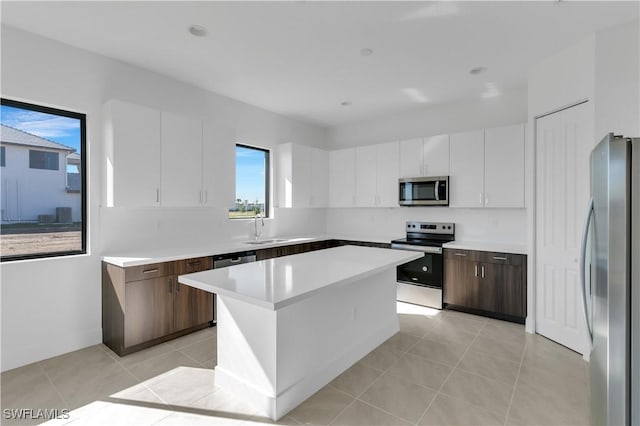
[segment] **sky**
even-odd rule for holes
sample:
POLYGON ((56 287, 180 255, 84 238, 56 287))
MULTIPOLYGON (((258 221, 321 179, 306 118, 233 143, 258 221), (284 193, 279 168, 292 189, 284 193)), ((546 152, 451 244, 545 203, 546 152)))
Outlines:
POLYGON ((265 187, 265 152, 258 150, 250 149, 239 146, 236 146, 236 198, 253 202, 257 199, 260 203, 264 203, 265 187))
POLYGON ((0 120, 3 124, 41 137, 76 149, 76 153, 80 153, 80 121, 76 119, 38 112, 4 105, 0 105, 0 120))

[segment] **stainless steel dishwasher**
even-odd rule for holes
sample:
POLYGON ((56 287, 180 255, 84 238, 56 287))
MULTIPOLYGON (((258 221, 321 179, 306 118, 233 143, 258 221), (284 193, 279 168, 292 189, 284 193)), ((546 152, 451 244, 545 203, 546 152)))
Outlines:
MULTIPOLYGON (((256 251, 246 251, 244 252, 240 252, 218 255, 213 256, 213 268, 216 269, 246 263, 252 262, 256 261, 256 251)), ((215 325, 217 321, 216 295, 214 293, 213 302, 213 324, 215 325)))

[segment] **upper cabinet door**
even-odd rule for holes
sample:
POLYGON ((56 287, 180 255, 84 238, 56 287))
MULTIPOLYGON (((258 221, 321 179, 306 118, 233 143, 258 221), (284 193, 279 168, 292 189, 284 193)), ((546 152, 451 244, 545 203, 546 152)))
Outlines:
POLYGON ((311 149, 307 146, 295 144, 291 144, 292 153, 292 205, 288 207, 306 208, 312 205, 312 158, 311 149))
POLYGON ((204 122, 203 127, 202 156, 202 205, 230 208, 235 206, 236 187, 235 189, 236 177, 235 167, 236 163, 235 152, 235 130, 228 127, 204 122))
POLYGON ((399 164, 400 148, 398 142, 391 142, 377 145, 377 205, 380 207, 398 207, 399 189, 398 179, 399 177, 399 164))
POLYGON ((329 183, 328 179, 329 171, 329 154, 327 151, 320 149, 311 147, 310 149, 311 171, 311 207, 327 207, 329 196, 329 183))
POLYGON ((106 179, 106 206, 156 206, 160 204, 161 171, 160 166, 160 143, 161 113, 157 110, 121 101, 114 100, 108 102, 105 106, 105 145, 107 158, 106 179))
POLYGON ((418 139, 405 140, 400 142, 400 178, 419 177, 424 176, 423 163, 423 138, 416 138, 418 139))
POLYGON ((377 205, 377 190, 376 186, 377 166, 377 145, 367 145, 369 146, 357 147, 355 150, 355 204, 359 207, 371 207, 377 205))
POLYGON ((165 206, 196 206, 202 203, 202 121, 170 113, 163 112, 161 120, 161 174, 162 178, 161 203, 165 206))
POLYGON ((484 130, 460 133, 450 135, 450 186, 449 190, 451 207, 483 207, 484 201, 484 130))
POLYGON ((353 207, 355 203, 355 148, 337 150, 329 152, 329 173, 330 179, 329 183, 330 199, 330 207, 353 207))
POLYGON ((438 135, 435 136, 424 138, 423 151, 423 172, 424 176, 449 176, 449 165, 450 161, 449 154, 449 135, 438 135))
POLYGON ((523 123, 518 125, 489 129, 485 129, 485 188, 484 203, 485 207, 502 207, 523 208, 525 204, 524 194, 525 142, 525 127, 523 123))

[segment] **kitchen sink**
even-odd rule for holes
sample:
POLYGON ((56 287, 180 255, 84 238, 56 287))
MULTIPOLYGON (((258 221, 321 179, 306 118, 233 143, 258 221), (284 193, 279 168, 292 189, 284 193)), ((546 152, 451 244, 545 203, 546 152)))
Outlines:
POLYGON ((248 241, 244 243, 246 244, 257 245, 275 243, 287 241, 286 239, 268 239, 266 240, 258 240, 248 241))

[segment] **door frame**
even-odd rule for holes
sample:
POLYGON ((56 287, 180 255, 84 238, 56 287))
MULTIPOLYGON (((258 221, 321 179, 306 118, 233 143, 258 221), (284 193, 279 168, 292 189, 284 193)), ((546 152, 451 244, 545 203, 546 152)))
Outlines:
MULTIPOLYGON (((525 155, 529 154, 531 156, 530 167, 531 167, 529 191, 527 198, 530 213, 528 216, 528 250, 529 254, 527 264, 528 271, 527 274, 527 316, 525 324, 525 328, 528 333, 536 333, 537 299, 537 255, 536 257, 537 243, 536 239, 537 231, 537 203, 536 194, 537 188, 536 184, 537 180, 537 124, 538 120, 545 117, 593 101, 587 97, 579 100, 534 116, 532 117, 531 130, 529 133, 531 136, 531 141, 530 148, 525 151, 525 155)), ((582 356, 587 362, 589 358, 588 353, 582 356)))

